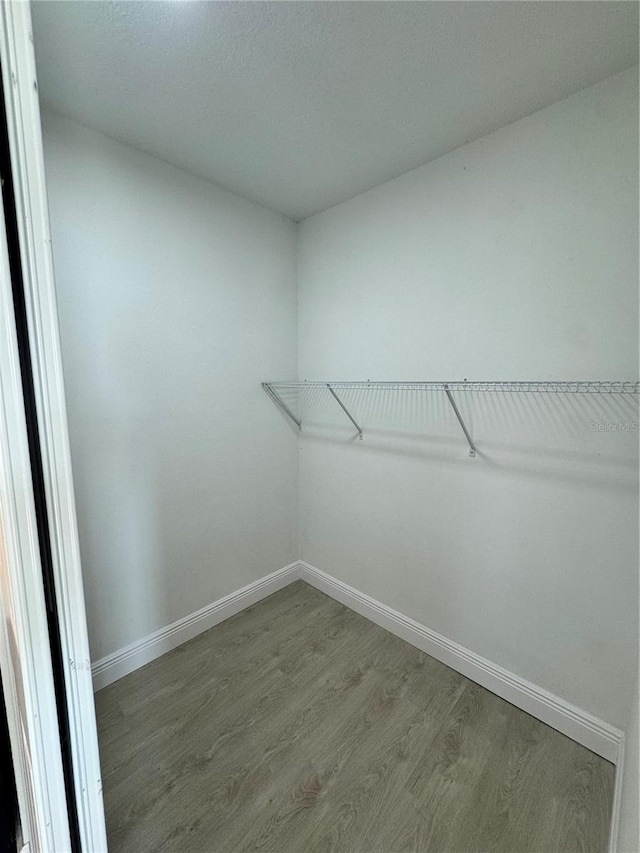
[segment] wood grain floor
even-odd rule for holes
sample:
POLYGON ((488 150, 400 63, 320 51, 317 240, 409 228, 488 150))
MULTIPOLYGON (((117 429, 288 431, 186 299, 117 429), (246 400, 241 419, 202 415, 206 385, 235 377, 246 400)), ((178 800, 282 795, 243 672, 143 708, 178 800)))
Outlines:
POLYGON ((546 853, 554 850, 599 853, 607 849, 614 771, 612 765, 309 586, 299 581, 96 694, 110 851, 230 853, 236 851, 386 853, 496 851, 507 853, 546 853))

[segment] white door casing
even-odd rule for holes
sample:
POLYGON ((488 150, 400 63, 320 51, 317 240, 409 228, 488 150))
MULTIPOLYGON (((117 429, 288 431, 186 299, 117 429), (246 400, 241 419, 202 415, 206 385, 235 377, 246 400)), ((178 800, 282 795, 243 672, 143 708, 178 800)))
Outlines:
MULTIPOLYGON (((29 338, 53 566, 69 722, 75 793, 82 850, 86 853, 99 853, 107 849, 95 713, 69 446, 43 156, 41 126, 30 11, 28 2, 2 2, 0 9, 0 55, 7 116, 29 338)), ((67 848, 53 847, 56 853, 67 848)))
POLYGON ((33 851, 63 851, 71 849, 57 718, 57 713, 31 476, 30 462, 15 324, 3 207, 0 211, 0 620, 0 664, 16 783, 22 840, 33 851))

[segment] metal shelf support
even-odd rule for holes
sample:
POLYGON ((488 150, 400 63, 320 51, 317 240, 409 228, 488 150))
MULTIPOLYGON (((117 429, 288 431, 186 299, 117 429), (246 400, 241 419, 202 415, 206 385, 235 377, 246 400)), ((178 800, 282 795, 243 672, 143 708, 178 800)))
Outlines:
POLYGON ((454 400, 448 385, 444 384, 444 389, 450 404, 463 431, 469 445, 469 456, 474 457, 476 456, 476 448, 458 408, 454 400))
POLYGON ((291 411, 271 385, 271 383, 263 382, 262 386, 276 404, 297 426, 298 430, 302 430, 302 423, 291 411))
POLYGON ((361 441, 363 438, 362 429, 352 416, 344 404, 335 392, 330 383, 326 383, 326 386, 339 405, 347 416, 358 432, 358 437, 361 441))

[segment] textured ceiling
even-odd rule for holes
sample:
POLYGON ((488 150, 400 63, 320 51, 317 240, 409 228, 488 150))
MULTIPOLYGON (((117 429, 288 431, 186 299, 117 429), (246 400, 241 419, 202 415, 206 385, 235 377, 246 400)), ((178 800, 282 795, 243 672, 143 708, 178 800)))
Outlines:
POLYGON ((634 2, 224 2, 62 2, 38 0, 32 3, 40 92, 47 107, 298 220, 340 202, 630 66, 638 62, 638 4, 634 2))

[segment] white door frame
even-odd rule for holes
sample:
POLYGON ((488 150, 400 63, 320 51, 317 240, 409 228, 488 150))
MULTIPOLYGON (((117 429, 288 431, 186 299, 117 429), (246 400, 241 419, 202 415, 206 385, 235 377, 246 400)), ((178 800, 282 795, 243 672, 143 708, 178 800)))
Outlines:
MULTIPOLYGON (((40 116, 29 2, 2 2, 0 9, 0 57, 6 106, 29 338, 47 509, 68 711, 75 794, 82 850, 86 853, 99 853, 107 849, 95 713, 70 457, 45 178, 40 116)), ((25 591, 27 605, 35 604, 36 592, 31 588, 25 591)), ((9 577, 20 571, 20 564, 8 560, 9 577)), ((49 848, 57 853, 68 848, 59 845, 49 848)), ((61 785, 57 795, 64 797, 64 789, 61 785)), ((10 286, 3 278, 2 291, 10 286)), ((45 758, 36 752, 35 759, 45 758)))
POLYGON ((0 205, 0 620, 0 664, 16 783, 22 842, 34 851, 71 849, 57 717, 57 713, 40 558, 19 358, 18 352, 4 217, 4 210, 0 205))

